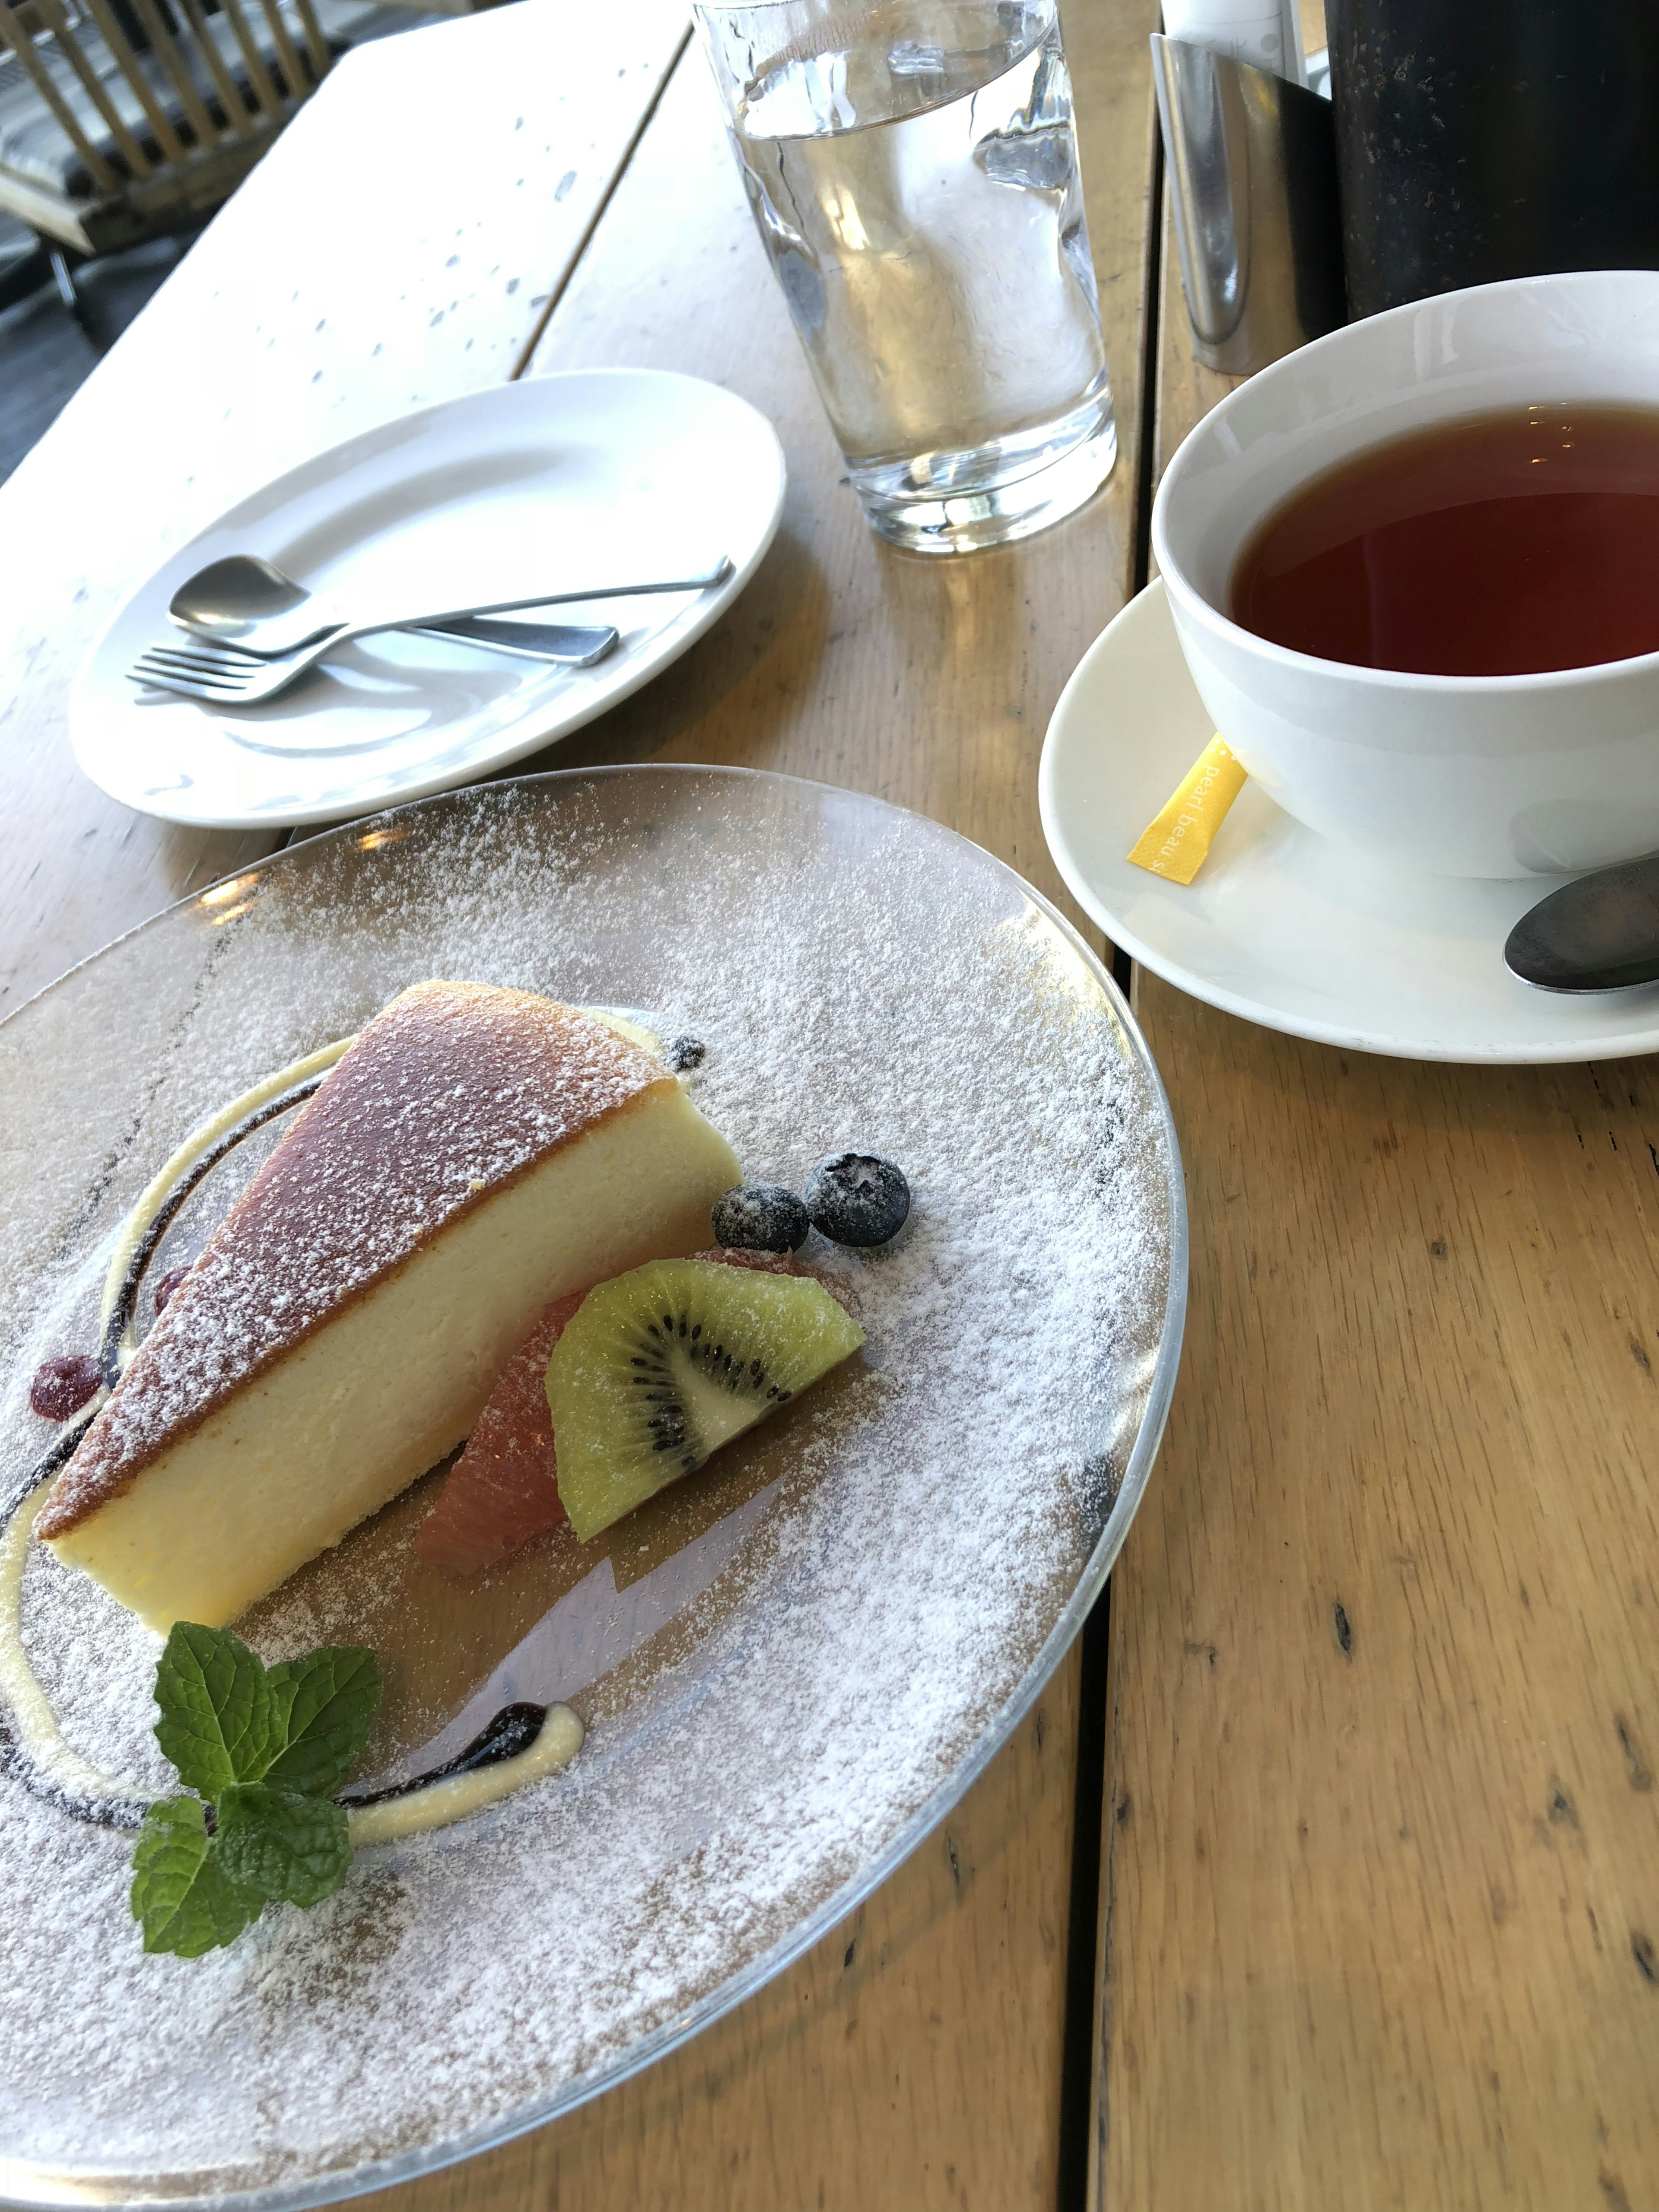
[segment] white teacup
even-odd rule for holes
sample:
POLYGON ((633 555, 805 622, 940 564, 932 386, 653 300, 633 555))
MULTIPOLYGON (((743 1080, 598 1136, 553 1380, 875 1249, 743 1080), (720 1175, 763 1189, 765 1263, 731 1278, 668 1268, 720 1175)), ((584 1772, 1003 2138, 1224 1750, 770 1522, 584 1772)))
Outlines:
POLYGON ((1376 670, 1321 659, 1273 644, 1236 625, 1224 612, 1235 560, 1262 519, 1303 482, 1365 448, 1426 425, 1526 404, 1561 401, 1659 404, 1659 272, 1620 271, 1556 275, 1474 288, 1395 309, 1336 331, 1267 368, 1230 395, 1184 441, 1164 472, 1153 511, 1152 542, 1188 667, 1208 713, 1242 763, 1285 809, 1312 830, 1396 863, 1446 874, 1498 878, 1585 869, 1659 850, 1659 653, 1577 669, 1506 677, 1445 677, 1376 670))

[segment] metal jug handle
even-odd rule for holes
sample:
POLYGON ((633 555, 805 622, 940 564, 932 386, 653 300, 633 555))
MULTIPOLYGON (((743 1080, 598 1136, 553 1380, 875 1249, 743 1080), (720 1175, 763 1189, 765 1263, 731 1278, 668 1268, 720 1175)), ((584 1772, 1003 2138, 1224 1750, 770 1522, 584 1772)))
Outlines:
POLYGON ((1204 366, 1233 374, 1249 374, 1346 321, 1333 112, 1328 100, 1284 78, 1205 48, 1154 33, 1150 40, 1178 252, 1197 358, 1204 366))

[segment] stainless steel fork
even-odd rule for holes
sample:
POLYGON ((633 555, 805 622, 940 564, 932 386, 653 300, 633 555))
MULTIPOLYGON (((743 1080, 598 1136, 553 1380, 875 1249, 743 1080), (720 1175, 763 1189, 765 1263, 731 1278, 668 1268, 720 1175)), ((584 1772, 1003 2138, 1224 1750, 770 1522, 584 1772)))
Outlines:
MULTIPOLYGON (((185 641, 149 648, 127 672, 130 681, 210 703, 256 704, 284 689, 341 641, 332 635, 309 650, 280 660, 231 646, 185 641)), ((475 626, 459 623, 441 628, 421 626, 413 634, 477 645, 489 652, 562 666, 588 666, 606 657, 619 643, 619 632, 612 626, 576 628, 478 622, 475 626)))
MULTIPOLYGON (((489 635, 491 625, 482 618, 542 606, 596 601, 625 596, 699 592, 720 585, 732 574, 730 560, 723 559, 713 570, 690 578, 649 583, 592 587, 424 614, 402 615, 362 623, 343 624, 288 658, 277 661, 229 645, 194 641, 163 642, 142 653, 126 674, 132 682, 208 703, 245 706, 260 703, 279 693, 319 661, 351 640, 393 629, 427 629, 440 626, 450 635, 463 625, 477 633, 471 641, 493 648, 522 652, 576 666, 590 665, 613 648, 618 639, 615 628, 586 631, 584 647, 565 653, 538 642, 533 647, 489 635)), ((501 625, 501 629, 527 630, 531 625, 501 625)), ((556 630, 541 633, 549 641, 556 639, 556 630)))

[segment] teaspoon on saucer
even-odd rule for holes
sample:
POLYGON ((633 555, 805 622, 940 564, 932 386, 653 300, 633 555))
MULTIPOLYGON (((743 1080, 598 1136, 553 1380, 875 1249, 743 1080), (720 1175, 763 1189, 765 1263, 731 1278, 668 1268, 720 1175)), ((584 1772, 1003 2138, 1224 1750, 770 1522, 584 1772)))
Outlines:
POLYGON ((1584 994, 1608 992, 1659 982, 1659 854, 1591 872, 1553 892, 1528 910, 1512 928, 1504 945, 1504 962, 1514 975, 1537 988, 1559 993, 1584 994))

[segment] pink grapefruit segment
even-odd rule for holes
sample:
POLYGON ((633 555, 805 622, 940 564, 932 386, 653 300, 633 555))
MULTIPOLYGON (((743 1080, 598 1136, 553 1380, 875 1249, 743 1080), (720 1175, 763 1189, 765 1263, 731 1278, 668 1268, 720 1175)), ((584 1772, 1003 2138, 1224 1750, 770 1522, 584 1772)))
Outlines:
MULTIPOLYGON (((501 1560, 567 1519, 557 1491, 556 1452, 544 1384, 553 1347, 586 1295, 586 1290, 556 1299, 545 1310, 530 1336, 509 1360, 459 1461, 446 1479, 434 1504, 416 1536, 416 1551, 425 1562, 457 1574, 472 1574, 501 1560)), ((695 1255, 698 1259, 791 1275, 808 1273, 789 1255, 720 1248, 695 1255)), ((839 1285, 831 1280, 824 1286, 838 1296, 839 1285)))
POLYGON ((586 1295, 585 1290, 556 1300, 544 1310, 531 1334, 510 1359, 415 1540, 417 1554, 428 1563, 463 1575, 476 1572, 508 1555, 566 1518, 557 1492, 553 1439, 544 1385, 546 1368, 554 1346, 586 1295))

